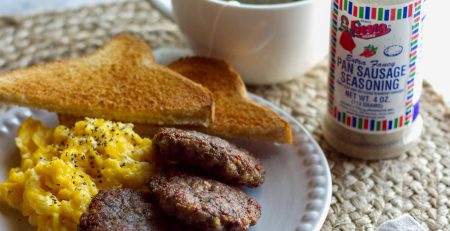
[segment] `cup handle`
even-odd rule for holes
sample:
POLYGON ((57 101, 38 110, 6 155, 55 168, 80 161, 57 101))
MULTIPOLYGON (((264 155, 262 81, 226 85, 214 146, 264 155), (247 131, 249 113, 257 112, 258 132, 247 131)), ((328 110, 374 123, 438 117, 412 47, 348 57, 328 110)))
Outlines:
POLYGON ((175 21, 175 18, 173 13, 172 4, 171 0, 149 0, 150 4, 160 11, 161 13, 170 19, 174 21, 175 21))

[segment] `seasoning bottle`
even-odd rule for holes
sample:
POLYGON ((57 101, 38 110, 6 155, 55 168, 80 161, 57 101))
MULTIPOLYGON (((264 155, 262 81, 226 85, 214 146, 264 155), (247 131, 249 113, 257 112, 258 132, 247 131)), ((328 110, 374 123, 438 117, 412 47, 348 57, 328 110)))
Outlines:
POLYGON ((417 65, 419 61, 424 0, 332 0, 331 38, 328 112, 324 117, 322 125, 324 136, 330 145, 343 154, 362 159, 382 159, 395 157, 400 155, 415 145, 420 137, 423 123, 419 110, 422 81, 418 71, 417 65))

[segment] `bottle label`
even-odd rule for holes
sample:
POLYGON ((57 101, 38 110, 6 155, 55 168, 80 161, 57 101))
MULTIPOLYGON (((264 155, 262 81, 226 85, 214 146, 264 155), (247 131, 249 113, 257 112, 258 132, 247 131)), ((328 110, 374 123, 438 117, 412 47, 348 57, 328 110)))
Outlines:
POLYGON ((350 0, 333 0, 331 30, 331 45, 329 91, 329 105, 328 110, 332 117, 342 125, 366 133, 389 133, 412 125, 419 113, 419 102, 421 90, 421 81, 417 73, 416 65, 418 60, 421 23, 421 13, 422 1, 418 0, 405 4, 386 7, 377 7, 357 5, 350 0))

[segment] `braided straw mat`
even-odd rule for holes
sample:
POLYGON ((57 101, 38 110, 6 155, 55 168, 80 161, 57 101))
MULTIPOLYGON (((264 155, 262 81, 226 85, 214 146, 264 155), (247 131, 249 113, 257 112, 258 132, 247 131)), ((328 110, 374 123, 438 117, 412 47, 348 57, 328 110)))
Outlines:
MULTIPOLYGON (((425 123, 425 130, 418 147, 397 159, 378 161, 361 161, 343 157, 332 150, 323 139, 319 123, 321 116, 320 112, 326 107, 326 90, 327 64, 325 61, 307 74, 287 83, 272 86, 252 87, 249 90, 273 102, 291 114, 312 133, 322 146, 328 159, 333 181, 331 208, 322 230, 374 230, 382 223, 406 213, 411 215, 428 230, 450 230, 450 225, 450 110, 442 98, 425 82, 422 100, 422 113, 425 123)), ((47 13, 26 17, 0 18, 0 72, 6 71, 62 58, 77 56, 90 52, 116 34, 128 32, 144 39, 154 48, 165 46, 183 47, 185 45, 177 28, 172 22, 164 18, 146 2, 142 0, 130 0, 125 2, 119 2, 57 13, 47 13)), ((2 111, 7 110, 7 106, 2 106, 2 111)))

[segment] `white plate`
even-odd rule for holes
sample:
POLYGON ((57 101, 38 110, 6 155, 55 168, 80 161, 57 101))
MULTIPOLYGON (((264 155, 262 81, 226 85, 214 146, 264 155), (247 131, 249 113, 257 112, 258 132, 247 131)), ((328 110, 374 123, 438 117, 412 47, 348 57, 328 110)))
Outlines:
MULTIPOLYGON (((331 180, 328 165, 323 153, 318 145, 302 126, 297 123, 293 118, 278 108, 259 97, 251 95, 254 100, 268 106, 278 113, 292 125, 294 136, 294 141, 292 145, 278 145, 269 143, 237 141, 238 145, 249 149, 260 157, 267 172, 265 184, 256 189, 246 189, 244 190, 262 204, 262 217, 252 230, 271 231, 277 230, 281 231, 286 230, 319 230, 325 220, 330 203, 331 193, 331 180)), ((42 121, 48 126, 55 126, 57 122, 56 114, 44 111, 32 110, 26 108, 14 108, 0 116, 0 181, 3 182, 7 178, 8 170, 12 167, 18 166, 20 161, 14 140, 21 122, 30 116, 42 121)), ((2 203, 0 207, 0 230, 34 230, 29 226, 26 218, 2 203)))
MULTIPOLYGON (((243 189, 262 205, 262 216, 256 225, 250 230, 267 231, 319 231, 327 215, 331 198, 331 176, 326 159, 320 147, 311 136, 296 120, 276 106, 257 96, 249 94, 252 99, 267 106, 279 114, 292 125, 294 137, 293 145, 280 145, 262 142, 233 141, 240 146, 248 149, 259 157, 267 171, 265 183, 261 187, 254 189, 243 189)), ((54 126, 58 123, 56 115, 45 111, 33 110, 26 108, 14 108, 0 116, 0 182, 4 182, 11 167, 19 166, 20 161, 14 140, 21 122, 30 116, 42 121, 48 126, 54 126)), ((28 225, 27 219, 23 217, 17 212, 0 202, 0 230, 35 230, 28 225)), ((156 60, 162 64, 166 64, 179 57, 189 55, 191 51, 182 49, 165 48, 154 51, 156 60)))

